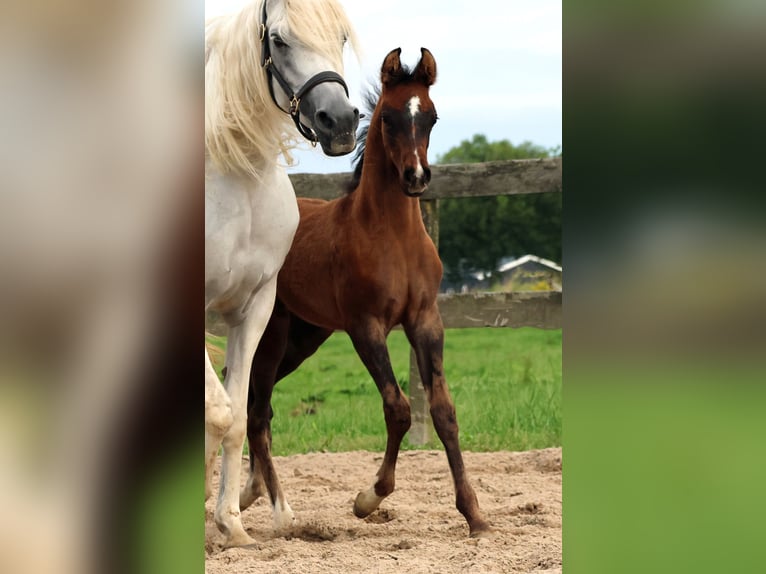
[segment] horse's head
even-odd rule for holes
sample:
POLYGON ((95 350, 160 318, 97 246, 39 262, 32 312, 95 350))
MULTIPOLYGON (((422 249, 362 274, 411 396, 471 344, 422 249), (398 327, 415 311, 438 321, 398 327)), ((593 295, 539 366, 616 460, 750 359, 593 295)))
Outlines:
POLYGON ((421 58, 413 72, 403 69, 400 60, 401 49, 392 50, 384 60, 381 71, 382 90, 376 111, 381 127, 383 144, 389 159, 398 171, 402 190, 407 196, 416 197, 422 195, 430 181, 431 175, 427 154, 431 130, 437 120, 436 110, 429 96, 429 87, 436 81, 436 63, 430 51, 421 47, 421 58))
POLYGON ((262 63, 267 72, 272 98, 279 107, 291 114, 298 130, 310 141, 318 141, 327 156, 339 156, 353 151, 356 145, 356 130, 359 120, 359 110, 349 102, 347 86, 341 76, 343 47, 351 30, 341 7, 333 0, 319 0, 297 3, 269 0, 264 0, 262 15, 262 63))

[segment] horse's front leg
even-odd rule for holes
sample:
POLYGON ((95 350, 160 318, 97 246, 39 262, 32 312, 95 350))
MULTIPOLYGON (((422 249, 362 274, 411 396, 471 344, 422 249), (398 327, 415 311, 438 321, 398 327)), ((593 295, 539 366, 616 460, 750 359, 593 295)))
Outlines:
POLYGON ((376 384, 383 400, 384 415, 387 432, 387 442, 385 454, 375 481, 369 489, 360 492, 356 498, 353 511, 357 517, 364 518, 374 511, 385 497, 393 492, 395 485, 395 467, 401 442, 411 423, 410 405, 406 396, 402 392, 397 382, 391 365, 386 343, 385 333, 382 327, 372 321, 348 331, 357 352, 376 384))
POLYGON ((491 531, 490 526, 482 516, 476 495, 467 477, 459 444, 458 427, 455 409, 447 385, 443 369, 444 329, 438 309, 435 304, 430 308, 421 312, 404 326, 408 338, 415 351, 420 375, 430 406, 430 412, 435 430, 444 445, 453 479, 456 493, 456 506, 468 523, 471 537, 481 536, 491 531))
POLYGON ((264 332, 273 308, 276 292, 276 276, 254 294, 247 313, 242 323, 230 329, 227 348, 226 364, 227 370, 225 384, 231 403, 233 421, 222 441, 223 449, 221 483, 215 514, 216 524, 226 537, 226 546, 239 546, 255 542, 245 531, 242 525, 239 504, 242 451, 246 434, 247 416, 247 398, 250 367, 258 344, 264 332))

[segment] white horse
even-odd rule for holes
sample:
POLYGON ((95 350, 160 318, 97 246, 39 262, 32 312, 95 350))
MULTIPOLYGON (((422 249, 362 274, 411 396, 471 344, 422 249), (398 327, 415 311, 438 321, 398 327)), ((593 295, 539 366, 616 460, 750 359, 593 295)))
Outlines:
MULTIPOLYGON (((239 492, 242 451, 246 433, 246 408, 251 362, 274 306, 277 274, 287 254, 298 223, 298 208, 292 185, 278 158, 281 154, 289 162, 289 149, 295 145, 298 132, 314 143, 318 142, 327 156, 347 154, 355 148, 359 111, 349 102, 347 88, 341 76, 344 43, 356 44, 353 30, 338 0, 258 0, 235 15, 212 19, 206 26, 205 65, 206 224, 205 271, 206 308, 218 311, 229 325, 225 388, 221 386, 206 350, 205 365, 205 432, 206 499, 211 491, 210 481, 219 446, 223 445, 221 484, 214 520, 225 537, 227 547, 252 543, 241 522, 239 492)), ((285 499, 278 496, 272 501, 275 529, 291 526, 294 516, 285 499)))

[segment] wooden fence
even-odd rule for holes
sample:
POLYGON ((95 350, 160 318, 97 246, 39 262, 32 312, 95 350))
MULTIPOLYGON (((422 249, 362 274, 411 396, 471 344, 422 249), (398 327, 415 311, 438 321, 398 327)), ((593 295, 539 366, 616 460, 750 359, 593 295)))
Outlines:
MULTIPOLYGON (((432 179, 425 197, 420 200, 424 221, 431 237, 438 247, 439 221, 438 199, 538 193, 560 193, 562 189, 562 158, 531 160, 515 160, 468 164, 432 165, 432 179)), ((561 328, 562 292, 517 292, 513 293, 476 293, 439 295, 439 306, 445 328, 490 327, 516 327, 529 326, 548 329, 561 328)), ((414 444, 423 444, 429 440, 432 426, 428 407, 413 352, 410 357, 410 397, 412 412, 412 424, 408 439, 414 444)), ((341 195, 350 174, 290 174, 297 197, 332 199, 341 195)), ((216 333, 216 328, 210 324, 209 329, 216 333)))

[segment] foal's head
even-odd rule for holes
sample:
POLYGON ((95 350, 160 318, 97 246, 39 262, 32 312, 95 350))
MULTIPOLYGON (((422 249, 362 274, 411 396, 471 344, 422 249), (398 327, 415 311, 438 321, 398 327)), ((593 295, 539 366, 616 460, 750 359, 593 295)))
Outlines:
POLYGON ((381 69, 381 94, 371 122, 370 129, 376 127, 381 130, 383 145, 388 161, 396 168, 403 193, 412 197, 420 196, 425 190, 431 177, 427 154, 431 130, 437 120, 436 110, 429 96, 429 87, 436 81, 436 64, 432 54, 426 48, 421 48, 421 58, 413 72, 401 65, 400 58, 401 48, 392 51, 386 56, 381 69))

